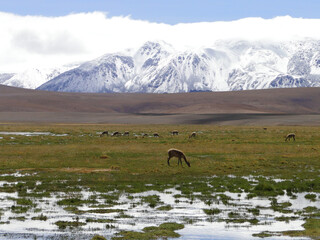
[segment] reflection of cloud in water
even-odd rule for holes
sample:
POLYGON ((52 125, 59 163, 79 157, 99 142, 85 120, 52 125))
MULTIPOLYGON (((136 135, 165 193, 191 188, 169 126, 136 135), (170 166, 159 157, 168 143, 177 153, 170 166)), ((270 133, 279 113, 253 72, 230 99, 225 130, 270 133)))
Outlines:
MULTIPOLYGON (((29 173, 22 173, 18 171, 18 172, 13 173, 9 174, 0 174, 0 177, 9 177, 7 176, 19 177, 32 176, 36 174, 37 173, 31 173, 33 174, 29 173)), ((11 181, 10 183, 12 183, 11 181)))
MULTIPOLYGON (((247 200, 247 193, 240 193, 220 192, 212 193, 212 201, 209 205, 197 198, 197 195, 201 197, 201 193, 195 193, 192 200, 181 195, 181 191, 174 188, 169 188, 162 192, 152 190, 139 193, 130 193, 124 192, 120 194, 117 190, 110 192, 102 193, 85 191, 77 192, 67 192, 51 193, 51 197, 31 198, 41 212, 35 212, 33 207, 26 213, 18 214, 11 212, 11 206, 16 205, 16 199, 20 196, 16 193, 0 192, 0 207, 3 211, 1 222, 11 221, 9 224, 0 224, 0 238, 7 234, 14 239, 34 239, 34 235, 41 239, 53 237, 57 239, 65 237, 77 237, 77 239, 89 239, 95 233, 109 238, 121 230, 141 231, 145 226, 157 226, 165 222, 176 222, 185 224, 185 228, 177 231, 182 235, 181 239, 220 239, 224 240, 241 239, 255 239, 252 234, 268 231, 302 230, 303 218, 300 217, 287 223, 282 221, 276 221, 275 217, 285 216, 290 217, 295 216, 294 213, 288 213, 276 212, 271 209, 271 201, 267 198, 255 197, 247 200), (83 211, 81 215, 63 210, 65 206, 58 206, 57 201, 69 198, 78 198, 84 200, 95 199, 96 203, 92 205, 88 204, 77 206, 79 210, 83 211), (85 226, 71 230, 60 230, 54 223, 58 221, 75 221, 78 217, 80 222, 86 223, 86 219, 101 219, 113 221, 109 223, 113 228, 106 230, 106 223, 88 222, 85 226), (227 223, 229 212, 239 213, 239 218, 248 219, 258 219, 259 223, 255 225, 248 222, 240 223, 227 223), (146 202, 142 201, 143 197, 158 195, 160 202, 153 208, 146 202), (119 199, 116 204, 107 206, 106 199, 103 195, 120 195, 119 199), (86 211, 99 208, 106 209, 122 210, 124 212, 100 213, 86 211), (206 215, 202 209, 212 209, 217 208, 223 212, 213 215, 206 215), (219 201, 219 194, 223 194, 231 198, 226 205, 219 201), (48 217, 48 221, 32 220, 32 217, 36 217, 41 214, 48 217), (160 211, 157 207, 169 205, 173 208, 168 211, 160 211), (261 211, 257 217, 247 210, 257 208, 261 211), (25 216, 27 220, 21 221, 12 218, 25 216)), ((296 199, 292 199, 286 195, 277 197, 278 203, 289 202, 293 204, 287 209, 300 210, 308 206, 318 206, 318 201, 312 202, 304 198, 306 193, 298 193, 296 199)), ((12 182, 0 181, 0 187, 14 185, 19 182, 12 182)), ((16 173, 11 176, 19 177, 21 173, 16 173)), ((273 237, 273 239, 286 239, 283 237, 273 237)), ((39 180, 35 185, 42 185, 39 180)), ((320 194, 316 194, 318 200, 320 194)))
POLYGON ((49 136, 66 136, 69 134, 54 134, 50 132, 0 132, 0 135, 11 135, 28 136, 38 136, 42 135, 49 136))
MULTIPOLYGON (((223 222, 215 222, 211 223, 207 222, 199 222, 193 225, 189 225, 183 229, 178 231, 182 236, 186 236, 186 239, 211 240, 211 239, 228 240, 234 240, 243 239, 247 240, 252 239, 258 239, 253 237, 252 238, 252 234, 258 233, 264 231, 273 231, 296 230, 304 230, 301 226, 304 222, 303 220, 298 220, 296 221, 292 221, 289 223, 275 221, 269 225, 252 225, 250 226, 242 224, 242 227, 231 227, 229 228, 227 224, 223 222)), ((272 237, 272 239, 288 239, 288 237, 282 237, 272 237)), ((294 239, 293 237, 289 239, 294 239)), ((298 238, 301 240, 302 238, 298 238)))

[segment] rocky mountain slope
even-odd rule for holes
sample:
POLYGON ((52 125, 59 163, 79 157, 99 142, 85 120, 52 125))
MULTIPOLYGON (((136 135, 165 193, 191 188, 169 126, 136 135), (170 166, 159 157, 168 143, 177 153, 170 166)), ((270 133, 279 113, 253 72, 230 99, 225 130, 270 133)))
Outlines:
POLYGON ((68 92, 136 92, 147 93, 167 93, 209 91, 228 91, 275 88, 312 87, 320 87, 320 41, 308 39, 302 41, 282 42, 270 42, 224 41, 216 42, 210 47, 205 47, 197 49, 189 49, 185 51, 178 51, 165 42, 147 42, 137 50, 103 55, 102 57, 84 63, 78 67, 70 69, 56 70, 52 72, 29 74, 14 75, 8 79, 8 75, 0 75, 0 81, 5 85, 34 88, 42 90, 68 92))
POLYGON ((27 69, 23 71, 15 73, 6 73, 0 74, 0 84, 6 85, 9 86, 25 88, 30 89, 35 89, 45 83, 54 78, 58 76, 62 73, 71 69, 78 67, 79 64, 69 64, 71 65, 57 67, 47 68, 33 68, 27 69))

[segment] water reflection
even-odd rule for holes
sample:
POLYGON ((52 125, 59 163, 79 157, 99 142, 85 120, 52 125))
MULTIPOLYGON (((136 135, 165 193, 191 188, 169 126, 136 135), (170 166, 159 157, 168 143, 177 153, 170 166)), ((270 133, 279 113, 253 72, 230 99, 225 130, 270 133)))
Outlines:
MULTIPOLYGON (((0 209, 2 209, 0 232, 0 239, 76 239, 90 239, 95 233, 110 238, 117 232, 124 230, 140 231, 147 226, 156 226, 165 222, 175 222, 184 224, 185 228, 176 232, 182 235, 181 239, 258 239, 251 235, 265 231, 271 231, 276 232, 292 230, 303 230, 304 219, 296 212, 310 206, 319 207, 319 194, 314 192, 317 201, 311 201, 305 198, 306 193, 297 193, 294 198, 286 194, 272 198, 266 198, 258 197, 248 198, 248 194, 244 192, 240 193, 222 192, 212 193, 212 199, 209 203, 201 200, 201 193, 195 193, 192 198, 185 196, 175 186, 160 192, 154 190, 131 194, 123 191, 118 200, 112 204, 106 200, 106 196, 111 196, 119 193, 117 191, 104 193, 85 191, 73 193, 65 192, 51 194, 50 197, 32 198, 32 206, 18 205, 19 196, 17 192, 12 193, 1 191, 0 196, 0 209), (62 199, 77 198, 88 201, 79 206, 74 206, 76 212, 67 210, 65 205, 56 204, 62 199), (69 229, 59 229, 55 223, 59 221, 77 221, 86 224, 80 227, 69 229), (273 210, 272 205, 275 201, 279 204, 290 203, 284 212, 273 210), (203 209, 220 209, 217 214, 209 215, 205 213, 203 209), (157 201, 154 206, 144 199, 149 196, 153 196, 157 201), (28 207, 25 212, 17 212, 13 206, 28 207), (35 219, 41 214, 47 217, 46 221, 35 219), (223 194, 228 197, 227 203, 221 200, 223 194), (277 220, 278 217, 288 217, 288 221, 277 220), (160 210, 160 207, 170 206, 167 210, 160 210), (112 227, 107 230, 106 222, 112 227), (111 210, 110 212, 98 210, 111 210)), ((13 182, 0 181, 0 188, 17 183, 13 182)), ((271 239, 295 239, 281 236, 275 236, 271 239)), ((20 177, 19 173, 13 176, 20 177)), ((39 180, 35 185, 40 185, 39 180)))

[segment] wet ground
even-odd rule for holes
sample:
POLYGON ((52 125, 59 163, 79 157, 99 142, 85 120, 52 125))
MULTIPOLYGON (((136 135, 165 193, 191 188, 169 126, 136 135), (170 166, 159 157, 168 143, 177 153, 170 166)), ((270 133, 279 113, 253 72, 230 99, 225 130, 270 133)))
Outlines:
MULTIPOLYGON (((156 226, 165 222, 174 222, 184 224, 185 227, 177 232, 181 235, 180 239, 260 239, 254 235, 263 232, 279 232, 291 230, 303 230, 304 215, 308 210, 319 211, 320 203, 320 197, 319 193, 304 192, 292 194, 285 194, 274 197, 251 197, 245 192, 232 193, 228 192, 216 192, 211 194, 211 198, 202 199, 200 191, 187 195, 183 194, 179 189, 179 185, 170 187, 161 192, 153 190, 137 193, 120 192, 116 190, 108 192, 91 192, 84 189, 80 192, 60 192, 50 193, 42 197, 20 197, 18 192, 5 192, 4 188, 24 183, 18 179, 25 175, 17 172, 12 174, 0 175, 4 177, 14 177, 17 181, 0 181, 0 207, 1 211, 0 234, 0 239, 90 239, 93 235, 98 234, 110 239, 118 232, 125 230, 139 231, 148 226, 156 226)), ((267 239, 295 239, 278 235, 267 239)), ((152 183, 147 186, 152 189, 152 183)), ((282 181, 280 178, 273 181, 282 181)), ((41 181, 35 184, 42 185, 41 181)), ((253 177, 248 177, 254 182, 253 177)))

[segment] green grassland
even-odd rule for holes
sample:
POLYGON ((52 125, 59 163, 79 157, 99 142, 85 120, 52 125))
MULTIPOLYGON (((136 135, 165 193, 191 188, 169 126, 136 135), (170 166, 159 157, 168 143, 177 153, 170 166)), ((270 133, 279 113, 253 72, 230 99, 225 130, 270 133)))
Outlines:
POLYGON ((0 142, 1 149, 0 162, 0 170, 4 172, 30 168, 42 172, 49 172, 49 175, 61 172, 65 168, 102 169, 109 169, 114 171, 108 172, 94 173, 113 181, 144 181, 163 178, 167 179, 180 177, 184 178, 189 177, 219 175, 252 175, 275 176, 283 178, 302 177, 314 178, 318 176, 320 167, 320 127, 269 127, 265 130, 261 127, 232 127, 180 125, 176 126, 164 125, 47 125, 40 126, 30 125, 0 125, 0 132, 6 131, 51 132, 55 134, 69 134, 65 136, 18 136, 4 135, 0 142), (191 168, 176 167, 174 158, 170 167, 167 166, 167 150, 173 147, 182 150, 186 155, 191 164, 191 168), (105 130, 122 132, 129 131, 132 135, 115 137, 108 136, 100 137, 98 133, 105 130), (284 142, 284 136, 290 132, 296 132, 296 141, 284 142), (152 134, 157 131, 161 137, 141 137, 142 133, 152 134), (174 129, 178 130, 180 134, 172 137, 169 132, 174 129), (198 131, 197 137, 189 139, 189 134, 194 131, 198 131), (133 136, 135 132, 138 136, 133 136))
POLYGON ((201 125, 99 125, 0 125, 0 132, 50 132, 54 134, 68 134, 64 136, 32 136, 2 135, 3 139, 0 139, 0 172, 4 173, 20 171, 27 172, 37 172, 37 176, 29 178, 62 179, 78 181, 79 175, 87 187, 97 188, 108 183, 125 184, 133 182, 137 184, 154 183, 162 183, 187 182, 199 177, 232 175, 239 176, 270 176, 278 178, 304 180, 308 179, 315 180, 319 178, 320 164, 320 127, 258 127, 232 127, 201 125), (183 163, 183 167, 177 165, 178 161, 174 157, 170 160, 171 166, 167 165, 167 151, 170 147, 182 150, 191 164, 190 168, 183 163), (100 133, 105 130, 122 132, 129 131, 131 136, 106 136, 100 137, 100 133), (288 132, 296 132, 296 141, 284 141, 285 137, 288 132), (179 130, 179 136, 173 136, 169 133, 173 130, 179 130), (189 138, 190 133, 194 131, 198 132, 196 138, 189 138), (153 132, 158 132, 160 137, 152 137, 153 132), (142 133, 148 133, 149 137, 142 137, 142 133))
MULTIPOLYGON (((195 192, 201 192, 204 200, 214 191, 225 191, 238 192, 242 190, 250 192, 251 196, 276 196, 285 190, 289 193, 306 191, 320 192, 320 127, 282 126, 261 127, 241 126, 184 125, 115 125, 65 124, 43 125, 0 124, 0 132, 50 132, 54 134, 68 134, 64 136, 34 136, 0 135, 0 180, 15 181, 14 176, 2 174, 18 172, 31 174, 23 177, 24 184, 19 184, 3 186, 0 191, 13 192, 18 191, 20 197, 32 195, 36 197, 45 196, 55 191, 79 191, 84 187, 93 191, 105 192, 116 189, 131 192, 141 192, 147 190, 163 190, 169 187, 178 185, 183 195, 189 197, 195 192), (183 167, 177 165, 178 161, 174 158, 170 159, 171 166, 167 165, 167 151, 170 147, 182 150, 191 164, 190 169, 183 161, 183 167), (237 177, 248 176, 264 177, 254 188, 248 181, 242 178, 229 178, 230 174, 237 177), (113 132, 120 132, 129 131, 131 135, 118 137, 106 136, 100 137, 100 133, 106 130, 113 132), (209 189, 200 179, 216 176, 209 189), (293 131, 296 135, 296 141, 284 141, 286 135, 293 131), (278 183, 271 180, 267 182, 268 177, 285 179, 289 180, 278 183), (179 130, 179 136, 173 136, 169 133, 173 130, 179 130), (188 138, 193 131, 197 132, 196 138, 188 138), (161 137, 152 137, 154 132, 158 133, 161 137), (142 133, 148 133, 148 137, 142 137, 142 133), (42 185, 36 185, 36 181, 41 181, 42 185)), ((297 233, 304 236, 312 236, 306 227, 306 231, 297 233)), ((309 223, 311 231, 319 227, 319 220, 315 226, 309 223)), ((283 208, 275 203, 275 209, 280 212, 283 208)), ((149 204, 157 205, 156 198, 155 201, 149 204)), ((221 196, 222 201, 229 201, 221 196)), ((118 199, 110 199, 111 203, 118 199)))

